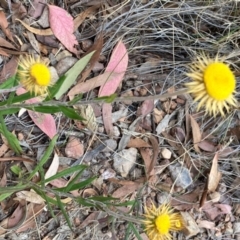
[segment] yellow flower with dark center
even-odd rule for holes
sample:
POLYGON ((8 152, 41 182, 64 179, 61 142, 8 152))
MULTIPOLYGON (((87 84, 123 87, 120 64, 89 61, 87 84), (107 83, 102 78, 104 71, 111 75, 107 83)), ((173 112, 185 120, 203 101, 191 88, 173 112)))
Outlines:
POLYGON ((191 78, 193 82, 186 83, 187 91, 192 94, 195 102, 199 101, 197 110, 204 106, 206 113, 215 116, 219 113, 223 116, 225 116, 224 110, 229 113, 230 107, 237 107, 237 101, 234 95, 235 91, 236 83, 235 77, 228 64, 224 63, 223 59, 220 59, 217 55, 214 60, 204 55, 200 55, 190 66, 189 74, 187 72, 187 76, 191 78))
POLYGON ((146 233, 148 236, 150 240, 171 240, 172 238, 170 231, 179 231, 183 229, 184 227, 183 221, 181 215, 177 213, 172 212, 174 211, 168 204, 164 204, 157 208, 156 208, 154 204, 149 208, 145 207, 145 213, 143 222, 146 233))
POLYGON ((47 93, 48 89, 48 87, 53 85, 52 80, 50 69, 48 68, 49 62, 49 61, 45 59, 41 59, 39 56, 35 58, 35 57, 28 55, 28 56, 20 58, 19 65, 18 74, 19 80, 22 86, 28 91, 35 94, 36 95, 43 95, 47 93))

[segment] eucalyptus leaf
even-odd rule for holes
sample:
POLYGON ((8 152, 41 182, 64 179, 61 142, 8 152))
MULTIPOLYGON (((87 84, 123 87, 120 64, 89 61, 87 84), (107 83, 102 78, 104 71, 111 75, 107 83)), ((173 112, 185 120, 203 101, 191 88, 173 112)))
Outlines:
POLYGON ((83 70, 86 66, 90 60, 92 56, 94 53, 94 51, 90 53, 82 58, 77 62, 75 64, 72 68, 67 71, 65 75, 66 77, 65 81, 64 81, 59 90, 55 96, 55 97, 58 101, 63 94, 67 92, 74 83, 79 75, 83 70))

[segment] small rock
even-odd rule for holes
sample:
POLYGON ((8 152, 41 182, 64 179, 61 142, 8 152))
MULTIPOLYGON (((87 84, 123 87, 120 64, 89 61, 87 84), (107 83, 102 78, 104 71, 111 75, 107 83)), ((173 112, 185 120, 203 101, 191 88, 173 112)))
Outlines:
POLYGON ((172 180, 174 181, 177 187, 182 187, 184 189, 188 187, 192 182, 193 181, 190 174, 189 170, 178 163, 171 165, 168 168, 170 172, 172 180))
POLYGON ((239 235, 240 231, 240 222, 236 222, 234 223, 233 224, 233 230, 234 234, 237 234, 238 233, 239 235))
POLYGON ((164 148, 161 152, 163 158, 166 159, 170 159, 172 154, 171 151, 166 148, 164 148))
POLYGON ((62 59, 57 63, 56 68, 57 71, 59 76, 61 76, 69 70, 77 61, 77 59, 73 57, 68 56, 70 57, 66 57, 62 59))
POLYGON ((184 225, 183 233, 185 234, 186 238, 187 239, 199 233, 200 231, 199 227, 198 226, 192 216, 187 212, 180 212, 185 224, 184 225))
POLYGON ((114 161, 113 165, 116 171, 120 173, 122 177, 126 177, 131 169, 134 165, 136 161, 137 157, 137 149, 135 148, 131 148, 127 149, 124 149, 116 154, 114 156, 114 161))
POLYGON ((81 157, 84 153, 84 147, 83 145, 78 138, 73 137, 69 137, 69 139, 65 149, 66 156, 69 157, 77 159, 77 158, 81 157))
POLYGON ((113 126, 113 137, 119 137, 121 133, 120 132, 119 128, 117 126, 113 126))
POLYGON ((106 144, 106 148, 102 151, 105 152, 110 152, 114 151, 117 147, 117 143, 116 140, 112 139, 106 139, 108 140, 104 141, 104 144, 106 144))

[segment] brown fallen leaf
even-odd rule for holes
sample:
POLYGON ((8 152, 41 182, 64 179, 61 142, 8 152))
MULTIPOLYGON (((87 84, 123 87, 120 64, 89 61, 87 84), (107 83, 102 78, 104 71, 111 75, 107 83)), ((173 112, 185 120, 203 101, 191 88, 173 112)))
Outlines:
POLYGON ((152 112, 154 108, 154 100, 145 100, 138 109, 136 114, 138 115, 136 116, 145 116, 152 112))
POLYGON ((140 138, 131 138, 127 145, 128 148, 132 147, 135 148, 147 148, 151 147, 151 145, 140 138))
POLYGON ((201 140, 201 133, 200 128, 196 120, 190 115, 188 116, 190 116, 190 120, 192 129, 193 140, 194 144, 194 148, 196 152, 200 153, 200 150, 198 146, 198 142, 199 144, 201 140))
POLYGON ((8 24, 7 19, 5 15, 4 11, 0 11, 0 26, 5 35, 13 42, 14 42, 14 40, 11 32, 10 31, 9 27, 8 29, 8 24))
POLYGON ((198 147, 207 152, 215 152, 216 150, 216 146, 211 142, 207 140, 203 140, 198 143, 198 147))
POLYGON ((6 62, 8 63, 4 65, 1 72, 0 73, 0 83, 1 83, 8 78, 14 75, 16 72, 18 64, 18 57, 14 56, 10 59, 10 61, 6 62))
POLYGON ((211 229, 215 229, 215 224, 216 223, 205 220, 200 220, 202 221, 198 222, 198 227, 202 228, 211 229))
POLYGON ((212 162, 212 166, 208 177, 208 186, 207 188, 209 192, 215 192, 216 188, 217 188, 222 175, 222 173, 218 171, 218 153, 216 153, 214 157, 212 162))
POLYGON ((81 229, 92 223, 96 222, 100 213, 101 213, 100 211, 96 211, 92 213, 80 224, 81 225, 77 228, 81 229))
POLYGON ((25 201, 37 204, 43 204, 45 201, 40 195, 35 192, 36 191, 30 190, 32 191, 21 191, 16 193, 17 198, 14 198, 14 200, 25 200, 25 201))
POLYGON ((21 227, 16 230, 17 233, 23 232, 27 230, 28 229, 35 228, 36 226, 36 218, 43 210, 45 206, 45 204, 37 204, 30 203, 27 207, 27 212, 26 217, 24 222, 21 226, 21 227))
POLYGON ((0 38, 0 46, 2 47, 14 49, 16 50, 15 46, 14 46, 8 41, 1 37, 0 38))

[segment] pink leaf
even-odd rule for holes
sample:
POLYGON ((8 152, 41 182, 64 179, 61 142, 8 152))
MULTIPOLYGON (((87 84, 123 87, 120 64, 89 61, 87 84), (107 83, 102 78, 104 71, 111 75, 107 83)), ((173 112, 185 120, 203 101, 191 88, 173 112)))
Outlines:
MULTIPOLYGON (((109 62, 107 67, 106 68, 105 73, 108 72, 114 74, 118 74, 113 78, 109 78, 107 82, 100 87, 99 93, 99 97, 103 96, 107 96, 113 94, 116 90, 121 82, 127 69, 128 63, 128 54, 125 45, 121 42, 123 41, 119 41, 117 45, 115 47, 113 51, 109 62)), ((103 105, 103 120, 105 128, 108 134, 108 135, 112 135, 113 131, 113 127, 112 123, 111 112, 112 108, 111 105, 107 103, 103 105)))
POLYGON ((53 32, 56 37, 69 51, 74 53, 77 54, 77 49, 74 48, 74 45, 78 45, 78 43, 74 34, 73 35, 74 29, 74 25, 73 18, 63 9, 56 6, 50 5, 48 5, 49 9, 49 18, 50 26, 53 32))
POLYGON ((102 85, 99 91, 99 97, 103 96, 107 96, 113 94, 116 90, 121 82, 127 69, 128 63, 128 55, 127 50, 125 46, 122 42, 123 41, 119 41, 113 51, 109 62, 107 67, 106 68, 105 72, 118 73, 120 73, 110 80, 103 85, 102 85))
MULTIPOLYGON (((35 124, 48 136, 52 139, 57 133, 55 121, 51 114, 45 114, 28 110, 29 115, 35 124)), ((25 101, 27 102, 25 103, 37 103, 41 101, 37 98, 33 98, 25 101)), ((18 88, 17 90, 17 94, 20 95, 25 93, 26 91, 26 90, 22 88, 18 88)))

